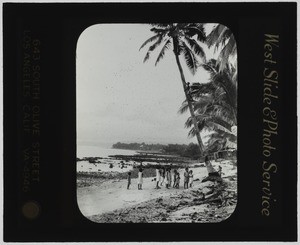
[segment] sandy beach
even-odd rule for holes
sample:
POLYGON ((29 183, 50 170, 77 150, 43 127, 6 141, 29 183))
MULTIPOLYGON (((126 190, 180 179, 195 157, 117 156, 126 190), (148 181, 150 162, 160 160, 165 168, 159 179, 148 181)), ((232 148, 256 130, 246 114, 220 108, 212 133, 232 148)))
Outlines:
MULTIPOLYGON (((196 220, 196 222, 218 222, 228 217, 234 210, 236 203, 236 196, 237 168, 233 162, 228 160, 214 161, 212 163, 216 170, 220 164, 222 168, 222 183, 210 181, 202 183, 202 179, 207 176, 207 170, 202 164, 191 164, 189 169, 193 170, 194 176, 194 184, 192 188, 186 189, 183 188, 183 168, 180 169, 181 182, 179 189, 172 188, 168 189, 164 185, 159 189, 155 189, 156 182, 153 177, 147 177, 143 179, 143 190, 137 190, 137 179, 133 177, 131 187, 127 191, 127 184, 126 175, 114 174, 110 173, 109 178, 90 178, 88 184, 79 186, 77 190, 77 198, 79 208, 84 216, 93 221, 98 222, 111 222, 115 223, 122 222, 191 222, 196 220), (227 192, 231 195, 232 202, 227 205, 220 205, 220 201, 214 201, 212 202, 208 199, 214 195, 221 200, 227 192), (198 198, 205 195, 205 201, 198 198), (165 215, 161 216, 162 212, 165 215)), ((104 165, 103 169, 108 167, 104 165)))

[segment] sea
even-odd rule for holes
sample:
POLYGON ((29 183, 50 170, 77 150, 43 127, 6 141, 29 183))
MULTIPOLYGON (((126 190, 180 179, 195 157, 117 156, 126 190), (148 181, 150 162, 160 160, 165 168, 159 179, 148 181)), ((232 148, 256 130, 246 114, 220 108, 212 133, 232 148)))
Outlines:
POLYGON ((108 147, 94 146, 81 145, 77 145, 77 158, 90 157, 100 157, 106 159, 101 159, 96 163, 94 164, 87 161, 77 161, 77 172, 127 172, 132 170, 132 164, 130 161, 129 163, 131 166, 127 165, 122 168, 119 160, 109 159, 109 155, 133 155, 138 153, 132 150, 114 149, 108 147))
POLYGON ((106 158, 110 155, 132 155, 137 154, 137 152, 132 150, 116 149, 111 148, 107 147, 97 146, 77 145, 77 156, 78 158, 89 157, 99 157, 106 158))

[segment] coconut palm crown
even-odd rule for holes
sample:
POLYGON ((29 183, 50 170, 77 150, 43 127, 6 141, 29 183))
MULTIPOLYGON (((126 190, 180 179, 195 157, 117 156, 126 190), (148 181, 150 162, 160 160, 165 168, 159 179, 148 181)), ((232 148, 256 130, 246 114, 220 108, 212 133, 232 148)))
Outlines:
POLYGON ((198 56, 205 61, 205 54, 202 48, 197 41, 204 42, 206 38, 203 26, 203 24, 193 23, 168 23, 164 24, 149 24, 153 26, 150 30, 156 34, 151 37, 144 42, 140 48, 140 50, 149 43, 153 43, 148 49, 148 51, 144 59, 145 63, 150 57, 151 52, 160 46, 162 47, 156 60, 155 64, 156 66, 164 56, 166 51, 170 49, 173 43, 173 50, 176 55, 184 54, 185 61, 192 74, 195 74, 196 70, 199 65, 198 56))

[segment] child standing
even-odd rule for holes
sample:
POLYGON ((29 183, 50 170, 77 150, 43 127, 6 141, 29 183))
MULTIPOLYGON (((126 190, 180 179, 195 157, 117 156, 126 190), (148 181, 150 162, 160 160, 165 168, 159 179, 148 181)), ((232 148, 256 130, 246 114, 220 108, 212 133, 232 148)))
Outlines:
POLYGON ((169 184, 168 182, 169 186, 170 188, 172 184, 172 170, 170 166, 169 169, 169 184))
POLYGON ((158 165, 156 168, 156 189, 160 189, 159 185, 161 177, 160 174, 160 169, 158 165))
POLYGON ((218 171, 219 175, 222 176, 222 168, 219 164, 218 171))
POLYGON ((188 168, 185 168, 184 177, 184 189, 188 189, 189 177, 189 173, 188 168))
POLYGON ((177 171, 178 170, 174 169, 174 179, 173 188, 175 188, 177 175, 177 171))
POLYGON ((142 168, 140 168, 138 174, 138 190, 142 190, 143 179, 141 178, 143 177, 142 168))
POLYGON ((189 172, 189 186, 192 187, 193 183, 193 172, 191 169, 189 172))
POLYGON ((170 170, 171 169, 167 168, 166 173, 166 188, 168 189, 171 183, 170 181, 171 179, 171 175, 170 170))
POLYGON ((177 188, 178 190, 180 181, 180 176, 179 171, 176 171, 176 177, 175 188, 177 188))
POLYGON ((162 178, 161 183, 161 187, 165 181, 166 174, 166 170, 164 166, 162 169, 162 175, 161 180, 162 178))
POLYGON ((131 172, 128 172, 128 176, 127 180, 128 180, 127 188, 128 190, 131 184, 131 172))

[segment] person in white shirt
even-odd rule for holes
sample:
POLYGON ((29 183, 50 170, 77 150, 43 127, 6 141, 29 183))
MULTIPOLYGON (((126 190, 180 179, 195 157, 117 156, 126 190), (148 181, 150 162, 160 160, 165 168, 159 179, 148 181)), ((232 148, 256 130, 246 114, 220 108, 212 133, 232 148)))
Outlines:
POLYGON ((188 182, 189 184, 189 171, 187 167, 185 168, 184 177, 184 189, 188 189, 189 187, 188 182))
POLYGON ((160 189, 159 184, 161 180, 160 169, 160 168, 158 165, 156 168, 156 189, 160 189))
POLYGON ((140 168, 138 174, 138 190, 142 190, 143 178, 142 179, 143 173, 142 172, 142 168, 140 168))

